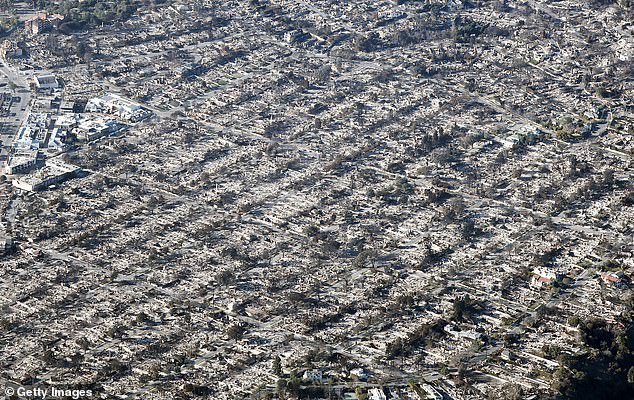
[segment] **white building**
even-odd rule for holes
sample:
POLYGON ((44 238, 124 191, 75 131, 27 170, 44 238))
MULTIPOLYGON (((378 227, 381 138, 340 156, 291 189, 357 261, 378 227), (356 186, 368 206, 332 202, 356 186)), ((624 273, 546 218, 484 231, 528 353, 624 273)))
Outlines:
POLYGON ((65 135, 66 137, 67 132, 59 127, 55 127, 52 131, 47 143, 48 148, 54 150, 64 151, 69 147, 64 141, 65 135))
POLYGON ((371 400, 387 400, 387 398, 383 390, 379 388, 372 388, 368 390, 368 399, 371 400))
POLYGON ((20 128, 14 138, 13 147, 16 151, 23 150, 29 150, 27 149, 35 150, 39 149, 41 141, 44 141, 51 123, 50 115, 46 113, 30 113, 26 120, 20 128))
POLYGON ((364 369, 360 368, 357 368, 350 371, 350 378, 353 379, 357 379, 360 381, 365 381, 368 379, 369 375, 364 369))
POLYGON ((55 127, 59 127, 63 129, 68 130, 77 126, 81 119, 79 114, 74 114, 68 113, 70 114, 65 114, 58 116, 55 122, 55 127))
POLYGON ((123 126, 114 120, 96 119, 92 120, 87 120, 80 123, 75 129, 78 139, 88 142, 99 138, 116 132, 122 128, 123 126))
POLYGON ((13 186, 23 190, 34 192, 44 190, 50 186, 68 179, 73 178, 80 169, 76 166, 58 161, 48 160, 44 167, 32 173, 14 180, 12 182, 13 186))
POLYGON ((4 174, 12 175, 17 173, 26 172, 34 167, 37 163, 37 150, 29 150, 25 151, 21 151, 12 155, 5 161, 4 170, 4 174))
POLYGON ((303 374, 302 378, 304 381, 315 382, 322 382, 323 376, 322 371, 315 369, 311 369, 313 370, 306 370, 303 374))
POLYGON ((140 121, 152 115, 150 111, 130 101, 113 94, 106 94, 106 95, 89 100, 85 108, 85 112, 105 113, 112 114, 117 116, 124 120, 134 122, 140 121))
POLYGON ((52 90, 59 88, 59 84, 55 76, 51 75, 43 75, 35 77, 35 85, 39 91, 43 91, 52 90))

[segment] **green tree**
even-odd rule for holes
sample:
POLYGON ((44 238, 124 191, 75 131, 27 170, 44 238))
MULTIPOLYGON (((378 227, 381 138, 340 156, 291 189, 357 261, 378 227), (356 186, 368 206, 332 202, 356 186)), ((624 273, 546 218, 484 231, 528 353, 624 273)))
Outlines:
POLYGON ((284 379, 279 379, 277 382, 276 387, 277 393, 280 398, 283 398, 283 394, 285 393, 287 386, 287 381, 284 379))
POLYGON ((282 376, 282 373, 281 358, 278 356, 277 355, 273 361, 273 366, 272 368, 274 373, 278 376, 282 376))
POLYGON ((236 340, 236 341, 240 339, 243 335, 245 331, 245 329, 241 326, 236 324, 232 324, 227 330, 227 335, 229 339, 236 340))

